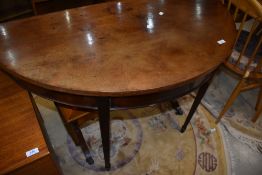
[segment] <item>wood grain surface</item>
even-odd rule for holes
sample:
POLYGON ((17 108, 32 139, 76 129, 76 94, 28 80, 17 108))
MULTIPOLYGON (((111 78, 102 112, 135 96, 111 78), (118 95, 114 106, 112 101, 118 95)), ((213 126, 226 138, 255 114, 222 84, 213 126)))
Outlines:
POLYGON ((49 154, 48 150, 36 118, 28 95, 26 91, 25 91, 17 85, 8 77, 1 72, 0 73, 0 138, 0 174, 4 174, 12 171, 22 167, 31 163, 49 154), (25 152, 37 147, 39 149, 39 153, 27 158, 25 152))
POLYGON ((26 82, 52 90, 76 94, 92 96, 128 96, 134 94, 143 94, 171 89, 198 77, 209 73, 219 66, 231 53, 236 33, 235 25, 231 16, 219 0, 143 0, 137 1, 125 0, 120 2, 110 2, 93 5, 12 22, 0 24, 0 67, 13 76, 26 82), (223 38, 227 43, 218 46, 217 41, 223 38))

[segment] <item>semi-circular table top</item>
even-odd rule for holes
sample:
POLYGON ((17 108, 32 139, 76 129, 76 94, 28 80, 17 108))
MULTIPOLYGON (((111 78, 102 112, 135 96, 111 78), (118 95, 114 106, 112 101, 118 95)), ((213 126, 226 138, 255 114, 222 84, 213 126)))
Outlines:
POLYGON ((144 94, 161 90, 167 90, 188 82, 207 74, 215 69, 231 54, 236 34, 235 25, 231 16, 219 0, 138 0, 126 0, 119 2, 109 2, 29 18, 0 24, 0 68, 14 77, 38 86, 57 91, 90 96, 128 96, 134 94, 144 94), (222 38, 227 42, 221 46, 216 42, 222 38))

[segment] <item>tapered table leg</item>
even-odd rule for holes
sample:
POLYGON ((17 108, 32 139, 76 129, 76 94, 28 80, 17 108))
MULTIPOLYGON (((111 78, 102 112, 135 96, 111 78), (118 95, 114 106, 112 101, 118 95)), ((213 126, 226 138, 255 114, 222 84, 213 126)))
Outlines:
POLYGON ((72 126, 72 127, 74 131, 77 136, 80 146, 85 156, 86 160, 87 163, 91 165, 92 164, 94 164, 94 161, 91 155, 88 147, 83 135, 81 130, 76 122, 73 122, 69 124, 72 126))
POLYGON ((64 123, 64 125, 68 133, 69 134, 76 145, 81 147, 82 150, 86 159, 86 162, 91 165, 92 164, 94 164, 94 161, 90 153, 90 151, 85 140, 81 130, 78 125, 76 121, 68 123, 65 119, 64 115, 60 108, 58 103, 54 102, 56 103, 54 103, 59 114, 64 123))
POLYGON ((58 161, 58 158, 55 153, 54 149, 51 143, 45 126, 44 121, 39 109, 31 92, 29 91, 28 90, 28 94, 30 98, 34 111, 36 115, 37 120, 39 124, 41 130, 45 140, 47 144, 48 150, 50 151, 52 159, 55 160, 55 161, 54 161, 56 165, 56 167, 58 167, 59 174, 63 174, 59 163, 60 162, 56 161, 57 159, 58 161))
POLYGON ((102 141, 103 151, 104 155, 105 167, 106 170, 110 170, 111 167, 110 162, 110 102, 108 98, 102 98, 98 101, 98 105, 99 119, 100 129, 102 141))
POLYGON ((180 131, 182 133, 186 130, 187 126, 191 120, 196 110, 207 90, 209 86, 209 85, 211 82, 213 76, 211 76, 209 80, 202 85, 199 89, 196 97, 195 98, 195 99, 192 105, 189 113, 180 131))

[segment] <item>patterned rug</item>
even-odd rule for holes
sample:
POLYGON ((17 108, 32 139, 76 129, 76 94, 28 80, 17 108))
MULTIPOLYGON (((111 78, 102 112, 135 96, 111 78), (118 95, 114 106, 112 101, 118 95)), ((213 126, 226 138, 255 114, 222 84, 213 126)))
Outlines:
MULTIPOLYGON (((251 117, 254 116, 255 112, 254 108, 255 106, 258 89, 254 90, 241 93, 232 106, 221 121, 218 127, 220 127, 222 131, 222 136, 225 144, 224 146, 228 160, 228 165, 230 168, 229 170, 230 174, 235 174, 246 175, 244 174, 255 175, 262 174, 262 169, 261 165, 262 159, 262 115, 256 123, 251 122, 251 117)), ((231 93, 236 85, 237 81, 229 72, 221 70, 220 74, 216 75, 205 96, 203 100, 202 99, 202 104, 211 112, 214 117, 217 117, 223 106, 228 99, 231 93)))
MULTIPOLYGON (((218 125, 221 129, 228 162, 229 174, 246 175, 262 175, 262 168, 261 164, 262 160, 262 115, 255 124, 251 122, 251 118, 255 113, 254 109, 258 92, 258 88, 254 90, 241 93, 235 101, 233 105, 225 115, 224 119, 218 125)), ((216 118, 238 82, 230 72, 223 70, 218 74, 217 74, 202 101, 202 103, 211 113, 216 118)), ((244 31, 242 31, 230 59, 231 62, 235 62, 238 58, 239 54, 243 47, 253 22, 250 19, 244 27, 244 31)), ((247 62, 252 54, 253 51, 261 36, 261 32, 259 35, 253 35, 245 53, 240 62, 239 68, 244 70, 244 66, 247 62)), ((262 50, 260 49, 257 54, 255 61, 251 64, 250 69, 252 70, 262 55, 262 50)), ((239 24, 236 25, 238 29, 239 24)))
MULTIPOLYGON (((80 175, 84 174, 95 175, 99 174, 122 175, 166 175, 179 174, 183 175, 192 174, 227 174, 228 170, 221 137, 220 130, 214 123, 214 119, 206 109, 200 105, 186 132, 182 134, 178 130, 185 120, 185 116, 176 115, 169 103, 165 103, 144 108, 130 110, 116 111, 111 113, 112 118, 111 127, 112 131, 111 142, 111 157, 112 171, 106 172, 103 166, 103 157, 99 130, 99 126, 97 122, 89 124, 82 130, 85 138, 91 150, 92 155, 95 161, 95 165, 89 165, 84 161, 84 157, 79 147, 75 146, 71 139, 67 134, 59 117, 52 103, 37 97, 37 102, 44 119, 51 142, 59 159, 64 174, 68 174, 80 175)), ((193 100, 192 96, 184 96, 179 102, 186 114, 187 113, 193 100)))

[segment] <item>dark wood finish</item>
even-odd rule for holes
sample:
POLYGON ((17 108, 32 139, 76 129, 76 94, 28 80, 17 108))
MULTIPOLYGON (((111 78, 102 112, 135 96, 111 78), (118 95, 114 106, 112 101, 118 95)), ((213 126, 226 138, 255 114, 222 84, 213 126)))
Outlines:
MULTIPOLYGON (((47 146, 42 134, 39 126, 29 97, 26 91, 21 88, 17 85, 8 77, 1 72, 0 73, 0 136, 1 140, 0 145, 0 174, 4 174, 8 173, 15 174, 19 174, 20 170, 16 171, 18 169, 22 167, 28 171, 26 172, 30 172, 30 168, 28 166, 32 167, 35 161, 37 161, 40 159, 46 159, 50 154, 47 146), (28 158, 26 157, 25 152, 34 148, 38 147, 40 152, 39 153, 28 158)), ((53 162, 49 162, 49 163, 45 161, 50 169, 50 172, 57 172, 55 174, 59 174, 53 162)))
POLYGON ((37 120, 39 124, 41 130, 45 140, 47 144, 48 150, 49 150, 51 154, 50 154, 53 159, 54 160, 55 160, 56 165, 58 168, 59 174, 62 174, 62 170, 60 168, 58 160, 55 153, 54 154, 54 150, 50 141, 49 138, 47 131, 45 127, 43 118, 42 117, 39 109, 31 92, 28 91, 28 94, 30 98, 34 111, 36 115, 37 120))
POLYGON ((0 3, 0 22, 1 22, 13 19, 20 17, 24 17, 33 15, 33 9, 31 4, 31 0, 11 0, 13 1, 7 0, 1 0, 0 3))
POLYGON ((0 25, 6 30, 6 35, 0 35, 0 67, 12 75, 29 83, 51 90, 91 96, 125 96, 157 92, 174 88, 184 83, 192 81, 201 75, 206 74, 215 69, 231 52, 235 36, 235 29, 233 21, 230 15, 218 0, 205 0, 197 2, 193 0, 183 1, 166 0, 161 4, 155 0, 146 0, 136 1, 126 0, 119 5, 115 2, 111 2, 74 9, 7 23, 0 25), (216 41, 223 38, 227 41, 225 45, 218 45, 216 41), (157 13, 161 11, 165 13, 161 16, 157 13))
POLYGON ((57 103, 55 103, 55 105, 63 121, 68 133, 71 137, 73 140, 75 144, 80 146, 85 156, 86 160, 89 164, 93 164, 94 162, 94 160, 93 160, 87 144, 82 133, 81 128, 80 130, 80 125, 78 121, 81 118, 88 118, 89 112, 79 111, 81 110, 75 110, 68 108, 66 108, 57 103))
POLYGON ((97 116, 97 112, 91 111, 83 111, 77 108, 73 108, 69 106, 64 106, 66 105, 60 104, 55 102, 55 105, 59 113, 59 114, 63 121, 65 126, 68 133, 71 137, 74 142, 77 146, 80 146, 86 158, 87 163, 92 164, 94 163, 94 161, 92 157, 87 144, 84 138, 83 134, 81 130, 83 124, 87 122, 89 120, 94 120, 97 116))
MULTIPOLYGON (((156 0, 147 0, 135 1, 127 0, 123 2, 111 2, 79 8, 4 24, 2 26, 7 33, 0 35, 0 68, 8 74, 27 90, 66 106, 83 110, 92 109, 98 110, 105 162, 105 168, 110 170, 110 110, 140 107, 178 98, 200 87, 205 87, 212 74, 231 53, 236 35, 235 25, 230 15, 220 2, 216 0, 204 0, 200 1, 190 0, 185 1, 175 0, 160 1, 156 0), (223 45, 218 45, 216 41, 222 38, 227 42, 223 45), (163 11, 163 15, 158 14, 163 11)), ((194 108, 199 104, 203 94, 200 94, 195 103, 194 108)), ((193 116, 191 112, 188 120, 193 116)))
POLYGON ((33 8, 34 15, 37 15, 36 2, 35 0, 31 0, 32 10, 33 8))
POLYGON ((79 124, 77 119, 83 118, 84 117, 89 114, 89 113, 77 110, 74 110, 60 106, 60 104, 56 103, 55 104, 55 105, 59 113, 59 114, 63 120, 68 133, 69 133, 73 140, 76 145, 80 145, 81 148, 85 156, 86 160, 86 162, 90 164, 94 164, 94 161, 90 153, 89 149, 82 132, 80 128, 80 124, 79 124))
POLYGON ((87 163, 92 164, 94 163, 94 161, 91 155, 85 140, 82 133, 80 128, 79 127, 76 122, 73 122, 72 124, 74 132, 76 133, 77 137, 79 140, 80 145, 83 152, 85 156, 86 160, 87 163))
MULTIPOLYGON (((86 118, 92 120, 96 115, 97 114, 93 111, 89 110, 90 111, 79 110, 79 108, 75 108, 61 104, 57 103, 55 103, 55 104, 57 108, 60 113, 61 117, 62 116, 65 123, 69 123, 75 121, 79 121, 80 118, 86 118)), ((79 123, 80 125, 82 124, 80 123, 79 123)))
POLYGON ((58 175, 59 173, 52 158, 50 154, 46 156, 37 160, 26 166, 20 167, 22 168, 17 169, 14 171, 6 174, 9 175, 58 175))
POLYGON ((44 2, 42 1, 40 2, 36 1, 35 6, 36 6, 37 14, 44 14, 53 12, 57 11, 61 11, 67 9, 75 8, 92 4, 96 3, 100 3, 104 1, 102 0, 61 0, 45 0, 44 2))
POLYGON ((172 106, 176 112, 177 115, 183 115, 183 113, 184 113, 177 100, 171 100, 170 102, 172 106))
POLYGON ((71 117, 73 112, 73 110, 65 108, 59 106, 59 104, 55 103, 56 108, 59 114, 63 121, 65 127, 68 133, 71 137, 75 144, 75 145, 79 145, 80 144, 79 137, 78 139, 76 132, 75 134, 74 130, 73 126, 69 124, 71 122, 67 122, 72 118, 76 118, 75 117, 71 117))
MULTIPOLYGON (((200 76, 195 80, 179 86, 173 89, 146 94, 141 95, 137 95, 118 97, 110 97, 111 101, 110 102, 111 109, 131 108, 148 106, 153 103, 158 103, 172 99, 175 99, 182 96, 187 94, 192 91, 197 89, 201 84, 208 76, 208 74, 206 75, 200 76)), ((42 97, 47 98, 65 106, 71 108, 81 108, 81 110, 86 110, 93 109, 98 110, 97 106, 99 97, 93 96, 85 96, 74 94, 49 90, 45 88, 33 85, 34 84, 29 84, 21 79, 18 79, 10 75, 19 84, 26 89, 35 93, 42 97)))
POLYGON ((105 164, 105 168, 106 170, 110 170, 111 165, 110 164, 110 99, 108 98, 99 98, 98 101, 98 105, 99 121, 101 134, 103 149, 105 164))
POLYGON ((207 81, 201 86, 200 87, 198 91, 195 99, 190 110, 188 115, 187 116, 186 120, 183 125, 181 129, 182 134, 185 130, 186 130, 187 126, 191 120, 194 114, 202 99, 206 92, 213 77, 212 73, 211 75, 207 81))

